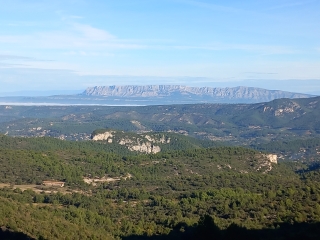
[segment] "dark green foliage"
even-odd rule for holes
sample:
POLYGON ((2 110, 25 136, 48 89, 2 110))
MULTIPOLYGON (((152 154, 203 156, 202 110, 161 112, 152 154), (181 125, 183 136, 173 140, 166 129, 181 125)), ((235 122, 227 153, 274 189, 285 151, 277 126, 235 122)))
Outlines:
POLYGON ((288 141, 273 141, 266 144, 252 145, 251 147, 258 150, 263 151, 277 153, 284 155, 286 157, 291 160, 302 160, 310 162, 311 161, 319 161, 320 159, 318 152, 320 152, 320 138, 312 138, 310 139, 299 139, 288 141))
MULTIPOLYGON (((89 224, 79 216, 86 218, 90 215, 83 211, 72 210, 67 208, 61 209, 57 206, 51 206, 47 203, 46 206, 34 206, 15 200, 0 197, 0 225, 5 226, 14 232, 23 232, 33 239, 109 239, 113 239, 108 231, 102 228, 96 231, 93 224, 89 224)), ((20 239, 18 238, 8 238, 11 239, 20 239)), ((28 238, 20 238, 24 240, 28 238)))
POLYGON ((59 192, 36 192, 5 187, 0 190, 0 225, 36 239, 106 239, 110 238, 137 239, 232 239, 236 236, 243 236, 248 239, 285 239, 295 236, 306 236, 314 240, 319 233, 316 223, 320 222, 320 185, 317 168, 302 172, 295 172, 296 163, 268 164, 264 154, 257 151, 238 147, 203 148, 163 152, 151 155, 121 155, 104 151, 99 144, 69 142, 46 138, 27 139, 2 136, 0 152, 0 182, 5 183, 19 184, 36 183, 48 179, 65 180, 68 187, 61 189, 51 189, 59 192), (82 176, 111 176, 115 177, 126 176, 127 172, 131 174, 131 178, 102 183, 95 186, 85 184, 82 180, 82 176))

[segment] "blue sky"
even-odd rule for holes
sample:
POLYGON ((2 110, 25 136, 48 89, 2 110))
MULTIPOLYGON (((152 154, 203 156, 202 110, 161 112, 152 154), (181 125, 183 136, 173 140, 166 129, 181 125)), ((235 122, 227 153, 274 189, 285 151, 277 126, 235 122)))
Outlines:
POLYGON ((194 86, 228 87, 241 85, 301 92, 309 92, 320 93, 320 1, 268 0, 221 1, 195 0, 66 0, 27 0, 0 0, 0 92, 51 90, 81 90, 94 85, 179 84, 194 86))

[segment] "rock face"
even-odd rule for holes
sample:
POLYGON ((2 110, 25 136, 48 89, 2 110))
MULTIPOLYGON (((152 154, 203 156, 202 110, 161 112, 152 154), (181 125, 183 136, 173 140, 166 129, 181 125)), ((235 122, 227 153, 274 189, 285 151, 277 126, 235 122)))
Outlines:
POLYGON ((265 156, 269 159, 269 160, 272 164, 273 163, 277 164, 277 155, 275 154, 269 154, 265 156))
POLYGON ((124 146, 129 150, 131 151, 135 151, 150 154, 154 154, 160 152, 161 150, 160 146, 155 144, 169 144, 170 142, 170 138, 167 138, 163 135, 159 136, 155 136, 144 134, 135 134, 131 133, 130 135, 127 135, 123 132, 120 133, 116 131, 105 131, 105 132, 97 134, 91 135, 91 139, 95 141, 105 141, 108 143, 115 143, 124 146))
POLYGON ((158 146, 153 145, 149 142, 145 142, 147 143, 142 143, 137 145, 133 145, 129 147, 129 150, 133 151, 137 151, 147 153, 157 153, 161 151, 161 148, 158 146))
POLYGON ((136 151, 144 153, 157 153, 161 151, 161 149, 160 147, 153 144, 154 143, 160 143, 160 141, 151 141, 154 140, 149 138, 151 137, 147 135, 145 136, 141 135, 141 138, 139 137, 136 138, 134 137, 129 138, 128 136, 124 138, 120 138, 118 142, 120 145, 124 145, 125 146, 131 151, 136 151), (147 142, 146 140, 147 138, 147 142))
POLYGON ((257 171, 262 171, 262 173, 266 173, 272 170, 273 166, 273 164, 277 164, 277 155, 273 154, 262 154, 259 158, 258 164, 256 170, 257 171))
POLYGON ((107 132, 95 135, 96 136, 92 136, 92 140, 96 141, 100 141, 107 140, 109 143, 111 139, 111 143, 112 141, 113 134, 112 136, 112 131, 109 132, 108 130, 107 132))
POLYGON ((279 90, 268 90, 259 88, 247 87, 222 88, 202 87, 192 87, 177 85, 147 85, 143 86, 128 85, 124 86, 102 86, 88 87, 81 95, 94 96, 116 97, 131 98, 138 98, 165 97, 180 98, 201 97, 205 99, 209 98, 218 100, 225 99, 249 99, 256 102, 263 101, 269 101, 281 98, 306 98, 311 97, 311 95, 281 91, 279 90))

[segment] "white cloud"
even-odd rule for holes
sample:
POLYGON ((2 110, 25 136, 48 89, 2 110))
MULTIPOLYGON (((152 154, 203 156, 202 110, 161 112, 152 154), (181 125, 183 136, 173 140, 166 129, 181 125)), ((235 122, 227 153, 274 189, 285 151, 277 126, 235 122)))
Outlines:
MULTIPOLYGON (((72 15, 68 15, 66 16, 67 15, 63 16, 60 18, 64 21, 69 20, 79 19, 83 19, 83 17, 82 16, 72 15)), ((56 13, 61 14, 59 12, 56 13)))
POLYGON ((19 56, 7 54, 0 54, 0 61, 14 60, 18 60, 27 61, 31 60, 33 58, 23 56, 19 56))
MULTIPOLYGON (((256 52, 260 54, 290 54, 297 53, 298 51, 285 46, 249 44, 239 44, 235 43, 231 44, 223 43, 215 43, 204 45, 190 45, 176 44, 172 40, 168 41, 168 39, 156 40, 151 40, 145 39, 139 40, 125 39, 121 39, 109 32, 103 29, 97 28, 87 24, 73 23, 64 23, 64 30, 54 31, 43 31, 25 35, 0 35, 0 43, 8 44, 13 49, 17 46, 22 51, 31 49, 37 51, 37 50, 41 51, 46 49, 59 50, 62 52, 87 53, 81 55, 96 55, 99 51, 100 55, 111 56, 115 55, 113 51, 124 49, 127 50, 143 49, 154 50, 165 49, 163 50, 179 49, 183 50, 194 49, 215 51, 234 50, 239 50, 251 52, 256 52)), ((189 3, 208 4, 195 1, 185 1, 189 3)))
MULTIPOLYGON (((249 15, 261 18, 262 17, 270 17, 269 15, 262 12, 253 11, 248 8, 245 8, 245 4, 238 4, 242 6, 242 8, 235 7, 231 7, 227 6, 228 2, 226 1, 224 2, 226 5, 211 3, 212 1, 209 3, 207 2, 195 0, 177 0, 175 1, 180 2, 184 4, 191 5, 196 7, 201 8, 215 12, 221 13, 221 12, 229 14, 234 14, 246 16, 249 15)), ((233 4, 231 5, 235 5, 237 4, 233 4)))
POLYGON ((95 56, 110 57, 114 57, 115 55, 116 54, 105 52, 98 52, 92 51, 88 52, 84 51, 69 51, 62 53, 67 56, 74 56, 78 55, 89 56, 95 56))
POLYGON ((235 50, 239 50, 251 52, 256 52, 262 54, 268 55, 279 54, 292 54, 299 53, 299 51, 286 46, 269 45, 249 44, 231 44, 219 43, 216 43, 207 45, 191 46, 182 46, 184 45, 178 46, 173 46, 173 48, 185 50, 183 49, 198 49, 214 51, 235 50))
POLYGON ((103 69, 87 69, 78 73, 82 75, 123 75, 123 74, 135 76, 150 76, 165 77, 169 76, 176 77, 181 77, 185 76, 194 77, 204 77, 216 80, 231 81, 245 79, 268 79, 272 80, 293 79, 320 79, 320 62, 291 62, 269 61, 245 62, 239 60, 232 63, 234 64, 226 63, 210 62, 206 63, 176 64, 159 66, 153 65, 147 67, 143 66, 117 66, 107 67, 103 69))
POLYGON ((75 50, 90 51, 97 50, 101 51, 123 49, 137 49, 146 48, 146 45, 139 42, 124 39, 120 39, 106 31, 102 29, 96 28, 89 25, 76 23, 67 24, 64 30, 56 31, 45 31, 24 35, 0 35, 0 43, 4 43, 12 46, 12 50, 16 46, 22 50, 27 49, 33 49, 37 50, 42 49, 57 49, 70 51, 75 50))
POLYGON ((3 65, 6 64, 9 66, 10 65, 23 65, 28 66, 31 64, 25 65, 27 64, 21 64, 22 61, 23 62, 29 62, 27 63, 34 62, 52 62, 52 60, 40 59, 32 57, 21 56, 17 55, 7 54, 1 54, 0 52, 0 63, 1 61, 3 65), (20 62, 20 63, 16 63, 16 62, 20 62))
POLYGON ((228 7, 221 5, 210 3, 206 3, 201 1, 189 0, 177 0, 177 1, 185 4, 192 5, 198 7, 209 9, 216 11, 217 11, 221 12, 219 11, 234 13, 241 11, 240 9, 228 7))
POLYGON ((92 27, 93 26, 81 24, 76 23, 75 25, 74 23, 74 29, 79 31, 82 35, 84 37, 88 39, 88 40, 97 41, 103 41, 116 40, 116 37, 108 32, 107 31, 92 27))
POLYGON ((267 10, 273 10, 287 8, 295 7, 310 4, 308 3, 317 2, 314 0, 310 0, 312 1, 306 1, 292 2, 279 5, 274 6, 266 9, 267 10))
POLYGON ((7 35, 3 35, 1 36, 0 34, 0 43, 10 43, 12 44, 17 43, 21 43, 21 39, 19 38, 20 36, 7 35))

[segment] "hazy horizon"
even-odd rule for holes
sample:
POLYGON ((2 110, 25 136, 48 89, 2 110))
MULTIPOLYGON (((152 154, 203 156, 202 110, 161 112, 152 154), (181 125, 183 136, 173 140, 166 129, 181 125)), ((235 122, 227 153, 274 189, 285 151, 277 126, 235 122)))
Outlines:
POLYGON ((88 86, 81 89, 56 89, 50 90, 46 89, 40 90, 29 90, 29 89, 18 91, 7 91, 9 92, 0 91, 0 97, 15 96, 40 96, 63 95, 68 95, 79 94, 83 92, 88 87, 102 86, 125 85, 135 85, 139 86, 144 85, 181 85, 193 87, 200 87, 225 88, 229 87, 230 88, 242 86, 247 87, 252 87, 265 89, 270 90, 278 90, 290 92, 301 93, 313 95, 320 95, 320 89, 317 90, 320 84, 320 81, 314 80, 306 80, 302 81, 296 80, 291 80, 283 81, 283 85, 277 84, 277 87, 275 87, 276 81, 250 81, 224 82, 210 82, 204 83, 200 81, 195 84, 189 84, 179 81, 173 82, 175 81, 162 81, 162 84, 143 84, 138 81, 134 81, 138 84, 131 83, 130 81, 121 81, 122 83, 109 85, 101 83, 96 85, 88 86), (308 91, 308 86, 314 86, 312 91, 308 91), (294 84, 291 83, 294 82, 294 84))

